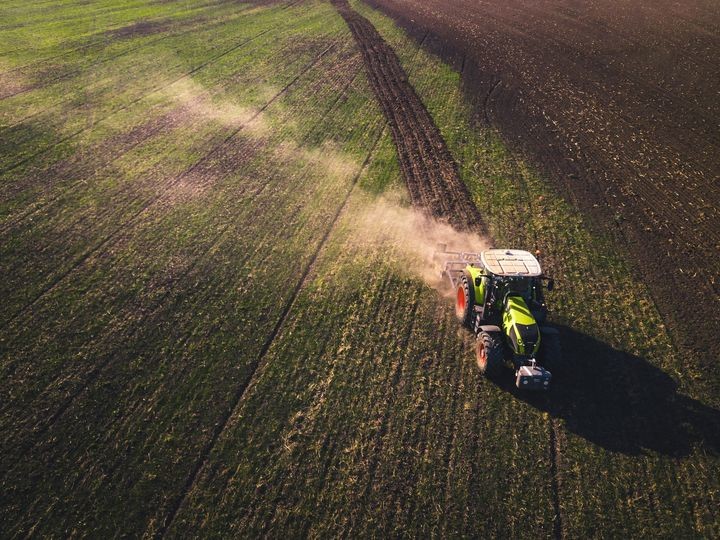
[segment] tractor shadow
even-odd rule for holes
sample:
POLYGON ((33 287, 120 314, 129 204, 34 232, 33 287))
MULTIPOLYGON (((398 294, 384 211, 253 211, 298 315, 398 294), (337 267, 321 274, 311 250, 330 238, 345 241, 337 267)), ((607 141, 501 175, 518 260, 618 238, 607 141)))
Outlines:
POLYGON ((512 369, 508 367, 492 381, 500 388, 510 393, 516 398, 563 421, 566 429, 605 449, 630 455, 637 455, 651 451, 674 457, 688 456, 695 445, 701 445, 715 454, 720 454, 720 411, 677 392, 679 386, 669 375, 641 358, 616 349, 589 336, 562 325, 555 325, 561 333, 563 356, 561 364, 553 369, 553 387, 546 393, 528 393, 515 388, 512 369))

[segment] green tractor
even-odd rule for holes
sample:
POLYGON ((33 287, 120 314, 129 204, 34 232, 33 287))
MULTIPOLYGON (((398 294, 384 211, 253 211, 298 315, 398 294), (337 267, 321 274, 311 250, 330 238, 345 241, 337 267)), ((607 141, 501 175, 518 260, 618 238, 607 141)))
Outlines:
POLYGON ((553 280, 543 276, 540 264, 536 257, 527 251, 503 249, 492 249, 477 253, 447 251, 444 244, 436 255, 442 257, 442 278, 448 280, 454 292, 456 316, 462 325, 475 333, 477 362, 481 371, 489 377, 498 374, 507 358, 511 358, 515 371, 516 384, 518 388, 532 390, 548 390, 553 375, 548 368, 557 365, 560 360, 559 331, 546 325, 547 310, 542 289, 553 290, 553 280))

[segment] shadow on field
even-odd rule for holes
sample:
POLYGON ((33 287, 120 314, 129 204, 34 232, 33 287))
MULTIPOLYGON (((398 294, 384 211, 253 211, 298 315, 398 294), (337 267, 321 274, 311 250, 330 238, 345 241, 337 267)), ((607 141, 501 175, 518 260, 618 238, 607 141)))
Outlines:
POLYGON ((701 444, 710 452, 720 453, 720 411, 677 392, 677 384, 670 376, 641 358, 616 349, 591 337, 565 326, 557 325, 562 337, 563 358, 561 364, 553 369, 553 387, 547 394, 522 392, 515 387, 513 376, 509 367, 493 381, 501 388, 523 401, 564 421, 566 429, 606 449, 635 456, 648 450, 674 457, 688 456, 694 444, 701 444))

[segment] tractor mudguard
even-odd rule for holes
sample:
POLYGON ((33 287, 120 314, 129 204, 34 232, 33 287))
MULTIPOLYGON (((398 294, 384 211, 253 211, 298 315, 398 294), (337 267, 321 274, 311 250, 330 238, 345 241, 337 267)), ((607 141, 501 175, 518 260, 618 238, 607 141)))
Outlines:
POLYGON ((475 303, 481 306, 485 303, 486 278, 483 273, 482 269, 474 266, 469 265, 463 270, 473 290, 475 303), (476 281, 479 277, 480 285, 476 285, 476 281))
POLYGON ((466 278, 468 282, 469 286, 470 300, 472 301, 472 305, 477 305, 477 289, 474 285, 474 278, 472 270, 472 267, 468 267, 463 270, 463 274, 466 278))
POLYGON ((497 326, 493 325, 481 325, 479 328, 480 331, 483 331, 491 334, 496 332, 499 333, 501 332, 501 328, 497 326))

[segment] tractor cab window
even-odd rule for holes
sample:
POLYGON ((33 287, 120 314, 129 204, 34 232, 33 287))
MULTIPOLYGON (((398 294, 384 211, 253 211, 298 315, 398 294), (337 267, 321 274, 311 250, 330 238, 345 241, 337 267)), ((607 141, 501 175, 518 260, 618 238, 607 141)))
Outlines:
POLYGON ((507 291, 520 296, 528 300, 532 298, 532 279, 525 277, 513 277, 508 280, 507 291))

